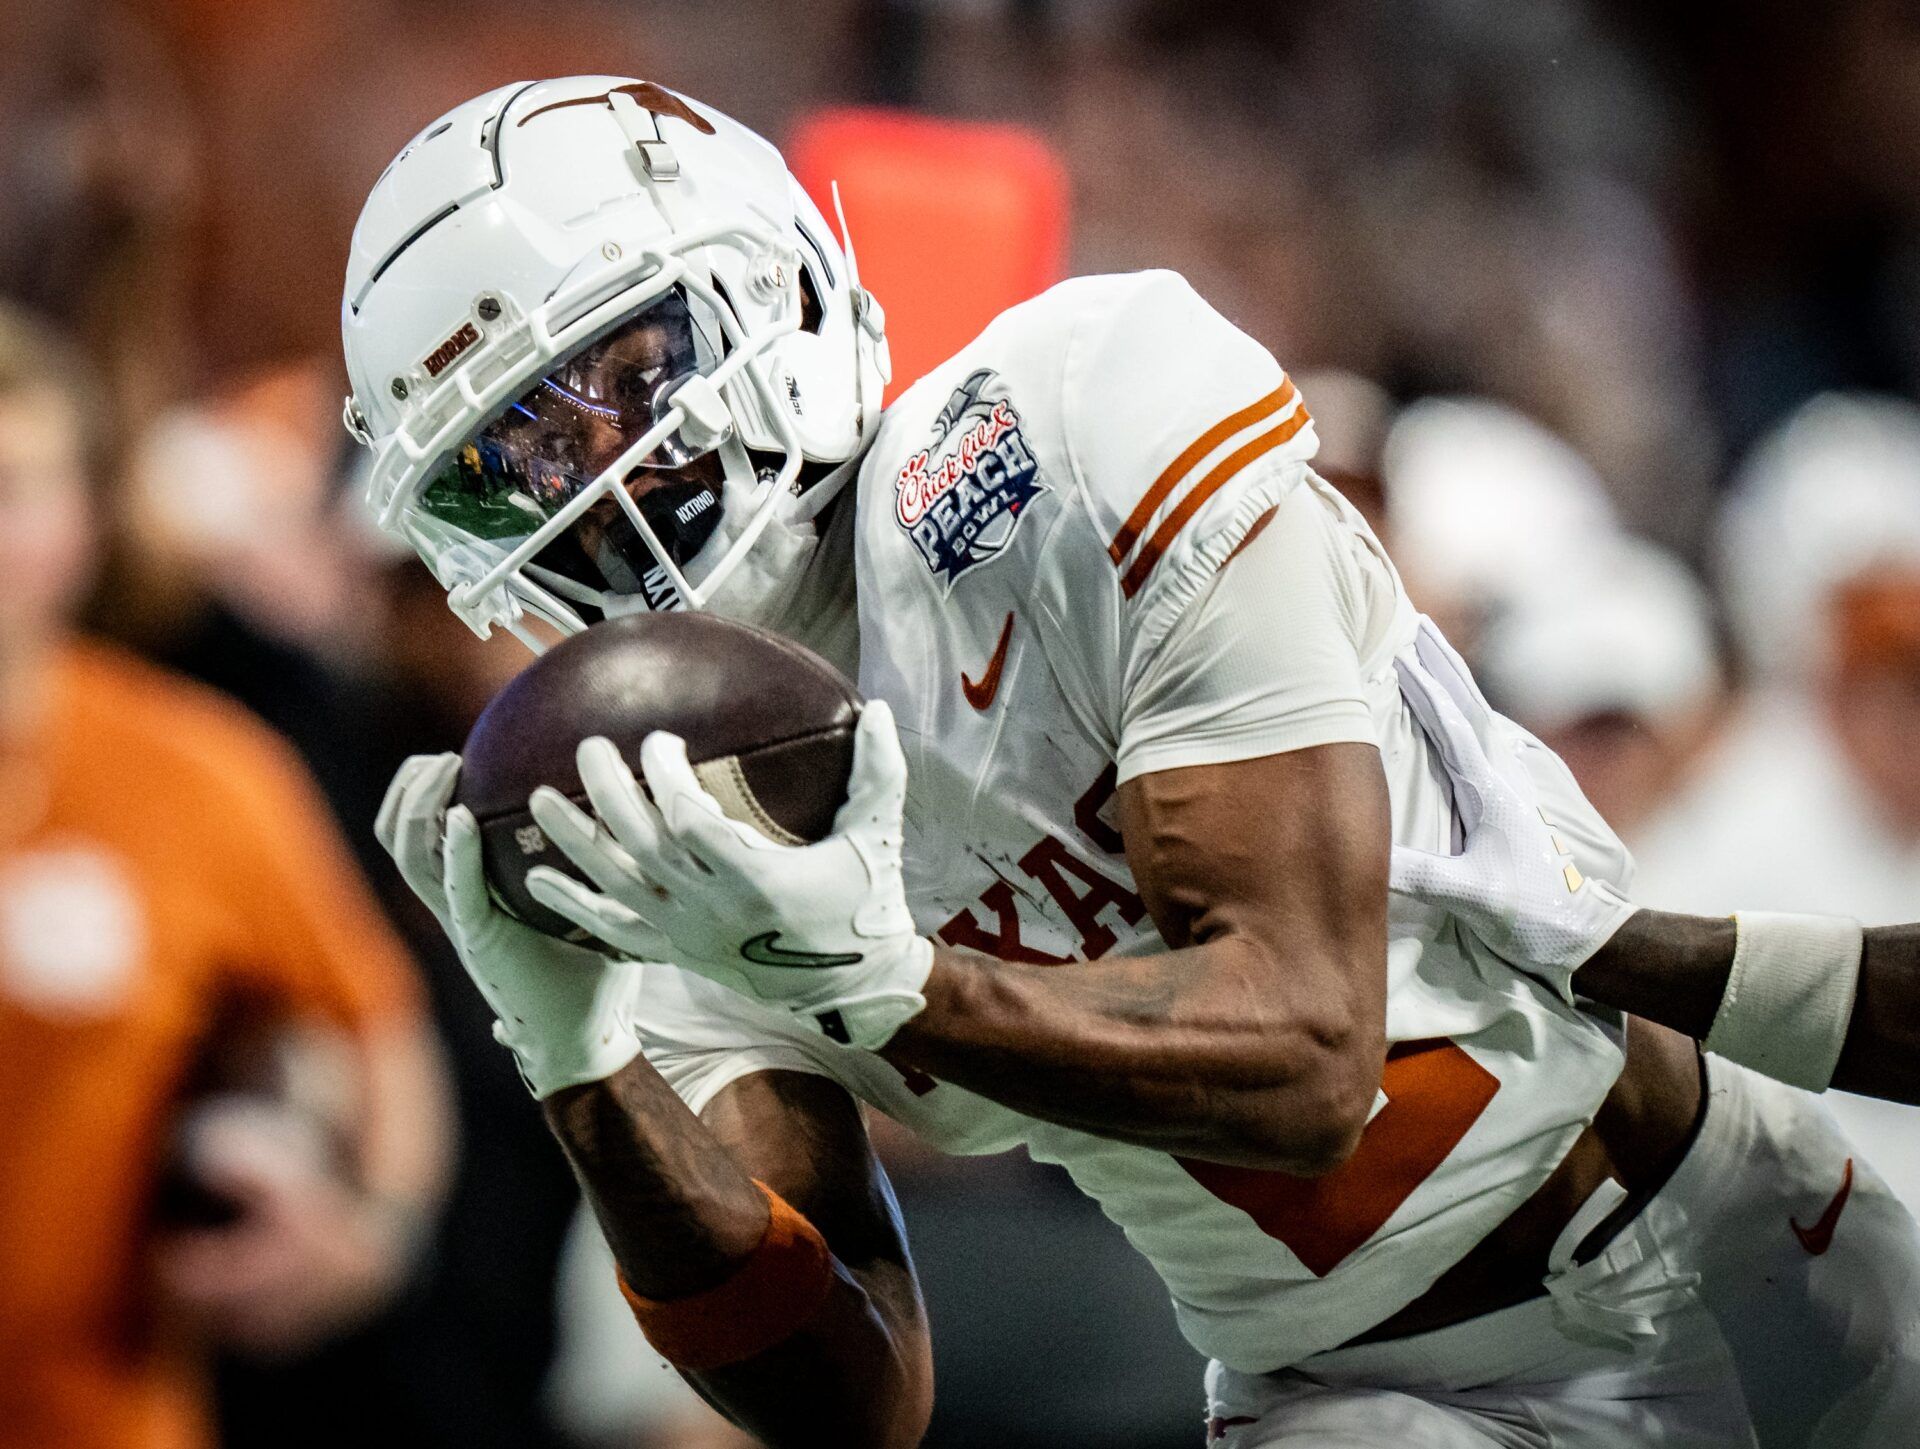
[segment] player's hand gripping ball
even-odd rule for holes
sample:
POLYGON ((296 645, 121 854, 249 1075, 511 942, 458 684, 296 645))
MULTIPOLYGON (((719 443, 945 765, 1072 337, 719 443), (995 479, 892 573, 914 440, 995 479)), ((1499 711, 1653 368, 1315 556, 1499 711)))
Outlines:
POLYGON ((489 875, 503 904, 540 928, 635 959, 669 962, 806 1018, 835 1040, 874 1048, 921 1008, 933 948, 914 932, 900 873, 906 769, 890 713, 882 702, 862 706, 851 686, 824 660, 780 637, 708 614, 638 615, 602 624, 552 650, 496 699, 468 742, 461 792, 483 821, 489 875))
MULTIPOLYGON (((476 722, 464 746, 456 802, 469 807, 479 824, 487 876, 498 903, 519 920, 570 943, 594 944, 590 930, 552 911, 528 890, 528 872, 544 865, 585 884, 588 878, 551 840, 529 810, 529 797, 544 785, 585 806, 578 758, 582 741, 604 738, 623 759, 636 765, 646 736, 660 730, 685 740, 692 772, 728 816, 786 844, 802 844, 826 837, 845 795, 853 763, 859 696, 838 670, 810 651, 762 630, 702 612, 628 616, 603 622, 554 646, 507 685, 476 722)), ((616 954, 632 954, 618 943, 609 942, 616 954)))
POLYGON ((398 770, 376 819, 375 832, 409 886, 440 922, 466 971, 496 1015, 495 1038, 512 1051, 528 1086, 537 1098, 613 1076, 640 1052, 632 1005, 640 984, 641 967, 537 932, 500 908, 485 878, 480 827, 469 809, 451 804, 461 776, 459 755, 412 756, 398 770))

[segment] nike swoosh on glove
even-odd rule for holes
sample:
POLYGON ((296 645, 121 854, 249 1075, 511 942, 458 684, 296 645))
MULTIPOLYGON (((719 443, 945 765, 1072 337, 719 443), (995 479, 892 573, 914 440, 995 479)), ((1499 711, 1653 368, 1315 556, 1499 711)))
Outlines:
MULTIPOLYGON (((1492 730, 1493 714, 1469 685, 1452 692, 1411 650, 1395 660, 1403 696, 1437 750, 1450 779, 1467 839, 1460 855, 1441 855, 1395 844, 1390 869, 1391 889, 1447 910, 1516 969, 1541 982, 1571 1005, 1574 974, 1637 909, 1605 881, 1584 877, 1542 813, 1529 775, 1492 730)), ((1434 662, 1464 676, 1464 669, 1444 647, 1434 662)))
POLYGON ((545 936, 507 915, 494 902, 485 881, 478 824, 466 807, 449 808, 462 762, 456 754, 410 757, 396 774, 376 819, 375 833, 409 885, 435 915, 455 947, 464 968, 496 1014, 495 1039, 512 1051, 526 1084, 536 1097, 609 1077, 630 1063, 641 1048, 631 1020, 640 980, 639 966, 545 936))
POLYGON ((537 790, 529 803, 537 824, 594 884, 596 891, 550 867, 537 867, 526 876, 531 896, 602 940, 645 959, 667 961, 809 1020, 832 1039, 873 1050, 926 1005, 922 990, 933 963, 933 945, 915 931, 906 899, 901 863, 907 767, 888 706, 873 700, 861 709, 848 795, 827 838, 801 846, 783 845, 727 815, 694 775, 682 738, 656 731, 640 747, 644 792, 614 744, 601 737, 578 747, 579 772, 598 822, 550 787, 537 790))

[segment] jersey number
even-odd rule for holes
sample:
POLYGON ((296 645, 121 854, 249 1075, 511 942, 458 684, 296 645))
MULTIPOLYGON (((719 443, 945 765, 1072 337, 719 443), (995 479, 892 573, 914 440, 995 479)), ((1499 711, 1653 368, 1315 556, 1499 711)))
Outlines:
POLYGON ((1316 1277, 1323 1277, 1373 1236, 1460 1142, 1491 1101, 1499 1087, 1499 1080, 1450 1040, 1441 1038, 1397 1043, 1389 1049, 1381 1083, 1388 1102, 1369 1123, 1353 1156, 1336 1170, 1317 1178, 1175 1158, 1208 1193, 1247 1214, 1263 1232, 1285 1244, 1316 1277))

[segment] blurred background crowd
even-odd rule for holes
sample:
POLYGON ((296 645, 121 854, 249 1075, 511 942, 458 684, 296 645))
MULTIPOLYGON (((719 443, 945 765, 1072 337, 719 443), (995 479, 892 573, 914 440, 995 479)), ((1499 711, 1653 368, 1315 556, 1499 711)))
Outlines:
MULTIPOLYGON (((571 1181, 436 926, 377 852, 369 827, 389 774, 407 753, 448 749, 525 656, 512 640, 477 641, 446 610, 436 583, 363 520, 339 412, 338 291, 353 217, 387 159, 440 110, 504 81, 587 71, 643 75, 713 103, 781 142, 850 103, 1026 128, 978 133, 1032 170, 1049 211, 1024 243, 1050 274, 1171 266, 1281 358, 1320 422, 1323 471, 1370 513, 1422 605, 1470 656, 1495 701, 1559 751, 1638 854, 1643 904, 1718 913, 1740 905, 1852 912, 1872 924, 1920 917, 1920 14, 1905 0, 1527 0, 1210 0, 0 0, 0 301, 19 313, 0 328, 0 1062, 0 1231, 0 1441, 68 1330, 96 1356, 59 1393, 139 1399, 116 1374, 160 1337, 187 1363, 216 1348, 210 1401, 184 1369, 173 1436, 101 1438, 115 1445, 729 1446, 738 1442, 645 1351, 577 1214, 571 1181), (236 1196, 286 1220, 249 1249, 230 1223, 168 1224, 161 1270, 147 1259, 146 1188, 165 1172, 169 1122, 240 977, 348 1043, 352 1154, 386 1218, 245 1179, 301 1183, 298 1151, 233 1169, 236 1196), (141 958, 106 866, 71 847, 118 768, 141 769, 108 829, 146 837, 166 780, 245 774, 231 811, 297 798, 298 842, 267 826, 209 910, 239 920, 159 1030, 130 1017, 114 1055, 99 1022, 133 1010, 112 988, 141 958), (97 1291, 32 1267, 77 1220, 97 1225, 97 1291), (303 757, 324 808, 255 723, 135 662, 136 655, 234 698, 303 757), (39 738, 31 721, 68 718, 85 755, 39 738), (248 1316, 249 1293, 303 1306, 270 1323, 248 1316), (36 645, 69 623, 107 644, 36 645), (153 717, 123 739, 96 716, 153 717), (34 679, 66 703, 33 713, 34 679)), ((1199 1431, 1198 1369, 1146 1269, 1065 1182, 1020 1160, 944 1162, 885 1134, 935 1325, 940 1393, 933 1444, 1182 1446, 1199 1431)), ((897 320, 944 310, 932 195, 898 199, 847 182, 864 269, 897 320), (919 278, 897 307, 886 277, 919 278)), ((1910 1201, 1920 1203, 1920 1130, 1905 1109, 1842 1102, 1847 1127, 1910 1201)), ((933 343, 903 334, 894 354, 911 368, 933 343)))

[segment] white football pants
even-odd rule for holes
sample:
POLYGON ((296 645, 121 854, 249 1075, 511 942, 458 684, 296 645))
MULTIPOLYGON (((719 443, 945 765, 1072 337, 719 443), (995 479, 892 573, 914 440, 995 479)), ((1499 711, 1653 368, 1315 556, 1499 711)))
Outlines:
POLYGON ((1672 1178, 1596 1260, 1574 1267, 1565 1260, 1579 1233, 1563 1234, 1547 1296, 1448 1328, 1395 1341, 1337 1349, 1271 1375, 1248 1375, 1213 1364, 1207 1378, 1214 1449, 1624 1449, 1628 1445, 1697 1449, 1887 1449, 1920 1444, 1920 1236, 1913 1219, 1841 1133, 1817 1098, 1709 1057, 1709 1102, 1697 1139, 1672 1178))

